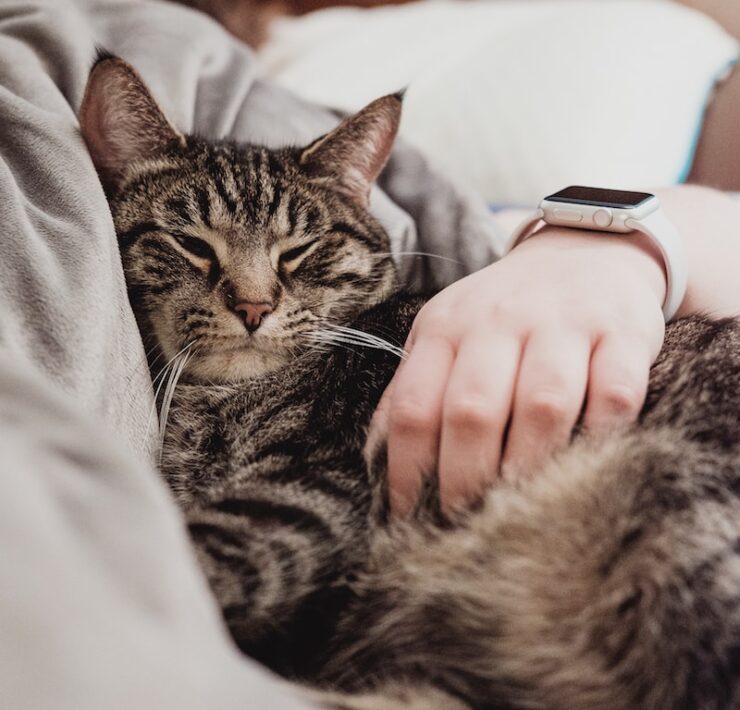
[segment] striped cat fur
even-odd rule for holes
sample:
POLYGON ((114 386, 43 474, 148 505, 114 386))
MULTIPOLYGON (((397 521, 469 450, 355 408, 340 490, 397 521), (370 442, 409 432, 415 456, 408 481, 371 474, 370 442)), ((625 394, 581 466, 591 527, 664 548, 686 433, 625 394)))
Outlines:
POLYGON ((398 361, 399 347, 423 301, 399 292, 386 233, 367 210, 369 190, 391 150, 401 112, 400 96, 380 98, 307 147, 274 150, 182 135, 170 124, 135 71, 120 59, 102 55, 92 71, 80 116, 82 131, 110 199, 132 304, 155 372, 175 369, 180 382, 159 397, 164 428, 161 469, 183 511, 196 552, 234 640, 244 651, 284 675, 318 703, 331 708, 655 709, 740 707, 740 328, 734 320, 686 319, 669 326, 638 425, 596 440, 581 436, 528 483, 494 485, 473 511, 443 521, 436 508, 433 475, 414 519, 401 522, 388 519, 383 448, 364 451, 369 418, 398 361))

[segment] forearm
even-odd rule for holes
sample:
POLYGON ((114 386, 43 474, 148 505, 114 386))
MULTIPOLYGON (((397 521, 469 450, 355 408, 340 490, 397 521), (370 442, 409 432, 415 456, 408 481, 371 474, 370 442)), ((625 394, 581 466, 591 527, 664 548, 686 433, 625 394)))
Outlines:
MULTIPOLYGON (((740 279, 737 272, 740 265, 740 199, 734 199, 718 191, 703 187, 682 185, 654 190, 668 216, 678 229, 685 245, 689 267, 689 280, 687 293, 676 317, 699 313, 723 316, 740 314, 740 279)), ((532 243, 543 239, 564 245, 591 244, 591 248, 610 249, 614 255, 632 260, 635 269, 643 271, 656 292, 663 299, 665 285, 658 283, 662 262, 657 251, 644 236, 637 234, 622 236, 546 226, 532 243), (648 259, 641 258, 645 253, 653 257, 648 259), (598 236, 598 242, 592 240, 598 236)), ((527 213, 513 210, 498 215, 503 228, 510 232, 527 213)))
POLYGON ((679 230, 685 245, 689 264, 689 282, 686 295, 678 313, 678 317, 701 312, 717 316, 740 315, 740 279, 737 274, 740 263, 740 202, 718 191, 696 186, 680 186, 656 191, 665 212, 679 230))

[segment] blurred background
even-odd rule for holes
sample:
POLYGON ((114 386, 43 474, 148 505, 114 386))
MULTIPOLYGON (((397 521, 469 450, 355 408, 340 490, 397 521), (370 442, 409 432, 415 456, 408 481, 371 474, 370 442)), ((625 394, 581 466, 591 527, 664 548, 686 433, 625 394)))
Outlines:
POLYGON ((492 205, 527 205, 567 184, 580 183, 639 189, 691 181, 740 192, 740 70, 735 71, 740 33, 740 2, 733 0, 394 0, 183 0, 214 17, 258 51, 262 74, 306 98, 349 112, 378 96, 408 86, 401 135, 419 148, 446 174, 476 190, 492 205))

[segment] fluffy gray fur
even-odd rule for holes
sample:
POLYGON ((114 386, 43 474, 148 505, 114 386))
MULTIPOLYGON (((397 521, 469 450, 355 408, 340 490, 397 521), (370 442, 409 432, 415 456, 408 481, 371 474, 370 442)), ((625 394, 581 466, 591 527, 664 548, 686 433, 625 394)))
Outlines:
POLYGON ((181 381, 168 387, 162 471, 182 507, 197 554, 237 645, 290 678, 319 689, 308 692, 323 705, 340 708, 563 708, 730 708, 740 703, 740 328, 735 320, 686 319, 669 327, 663 350, 652 371, 647 401, 636 426, 597 440, 581 437, 530 481, 492 486, 476 509, 451 522, 438 517, 433 484, 413 521, 388 520, 383 447, 366 463, 364 448, 369 418, 398 361, 393 351, 358 347, 358 342, 401 344, 422 301, 397 293, 386 234, 366 210, 368 190, 387 158, 401 114, 399 96, 380 99, 307 148, 276 151, 182 136, 166 119, 135 72, 118 58, 103 56, 93 69, 81 113, 82 130, 109 194, 134 310, 150 350, 153 373, 176 362, 181 381), (249 331, 237 304, 270 303, 270 312, 249 331))

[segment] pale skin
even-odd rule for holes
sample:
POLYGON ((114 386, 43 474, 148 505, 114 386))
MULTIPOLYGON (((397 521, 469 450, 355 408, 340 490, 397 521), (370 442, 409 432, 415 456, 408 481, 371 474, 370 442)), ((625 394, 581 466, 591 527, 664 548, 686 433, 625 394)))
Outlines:
MULTIPOLYGON (((423 476, 438 469, 442 507, 448 511, 474 500, 485 486, 497 480, 534 475, 543 462, 567 443, 582 412, 584 428, 598 433, 631 423, 637 416, 645 399, 649 370, 661 347, 665 328, 661 308, 666 293, 663 264, 653 247, 640 235, 617 236, 547 227, 499 261, 455 283, 430 300, 418 314, 406 344, 409 353, 384 394, 371 424, 370 442, 387 435, 391 505, 396 514, 407 514, 415 503, 423 476)), ((740 314, 740 201, 705 188, 684 186, 655 191, 667 215, 681 231, 689 261, 689 287, 677 317, 701 312, 719 316, 740 314)))

